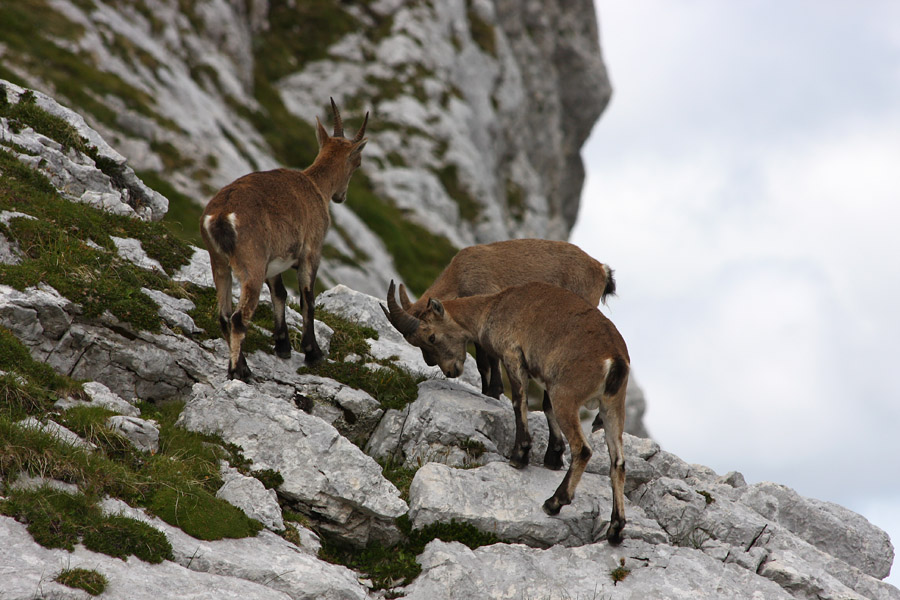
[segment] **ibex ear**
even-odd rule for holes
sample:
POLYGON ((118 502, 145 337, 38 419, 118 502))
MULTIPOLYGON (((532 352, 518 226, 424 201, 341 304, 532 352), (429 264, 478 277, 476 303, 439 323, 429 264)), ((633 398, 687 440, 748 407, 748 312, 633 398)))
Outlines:
POLYGON ((354 157, 360 154, 366 145, 367 143, 367 139, 363 139, 363 140, 356 144, 351 151, 350 156, 354 157))
POLYGON ((326 141, 330 137, 329 135, 321 123, 318 117, 316 117, 316 132, 318 144, 320 148, 324 146, 326 141))
POLYGON ((442 318, 444 317, 444 308, 442 304, 439 300, 430 297, 429 302, 429 308, 437 315, 442 318))

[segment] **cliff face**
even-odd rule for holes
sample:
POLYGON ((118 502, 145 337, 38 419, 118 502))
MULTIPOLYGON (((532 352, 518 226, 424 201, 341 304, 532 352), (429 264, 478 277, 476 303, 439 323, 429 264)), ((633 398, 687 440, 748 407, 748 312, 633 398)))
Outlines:
MULTIPOLYGON (((314 118, 330 119, 327 99, 334 96, 351 131, 370 110, 369 139, 362 170, 345 206, 333 207, 334 224, 320 275, 327 286, 340 282, 376 294, 399 272, 414 290, 423 290, 459 246, 514 237, 565 238, 576 216, 584 172, 578 152, 611 94, 599 48, 593 5, 589 0, 570 0, 556 3, 482 0, 414 1, 387 0, 360 2, 265 0, 144 1, 36 0, 26 6, 8 2, 0 7, 0 19, 14 26, 1 32, 2 76, 46 92, 82 113, 90 124, 126 156, 142 177, 177 205, 205 202, 215 190, 246 172, 281 166, 305 167, 315 155, 314 118)), ((183 226, 191 234, 196 223, 190 218, 183 226)))
MULTIPOLYGON (((319 294, 316 328, 328 360, 310 371, 296 348, 290 361, 273 356, 269 317, 261 310, 244 343, 256 382, 225 381, 225 343, 218 338, 207 253, 176 239, 151 217, 166 204, 142 185, 126 162, 77 116, 43 95, 0 81, 0 393, 0 597, 20 599, 44 597, 81 599, 102 588, 104 598, 292 599, 649 598, 900 599, 900 591, 880 580, 889 574, 895 553, 887 534, 846 508, 808 498, 776 483, 748 484, 737 471, 721 475, 702 465, 690 465, 650 440, 626 434, 626 540, 615 548, 604 541, 612 499, 603 431, 590 435, 593 454, 572 504, 551 518, 539 508, 564 476, 539 464, 547 442, 547 423, 539 411, 528 415, 534 442, 531 465, 520 470, 507 465, 515 436, 511 403, 482 396, 471 357, 460 382, 443 380, 385 319, 379 299, 340 285, 319 294)), ((292 309, 287 316, 295 342, 301 318, 292 309)), ((629 383, 629 404, 641 400, 629 383)))

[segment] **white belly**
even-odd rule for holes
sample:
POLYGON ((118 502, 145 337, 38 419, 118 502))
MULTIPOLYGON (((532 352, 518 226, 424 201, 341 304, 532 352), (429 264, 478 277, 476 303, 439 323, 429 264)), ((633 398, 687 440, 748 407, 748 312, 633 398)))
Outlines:
POLYGON ((294 266, 295 262, 294 260, 285 258, 275 258, 268 263, 266 273, 266 279, 270 278, 283 272, 294 266))

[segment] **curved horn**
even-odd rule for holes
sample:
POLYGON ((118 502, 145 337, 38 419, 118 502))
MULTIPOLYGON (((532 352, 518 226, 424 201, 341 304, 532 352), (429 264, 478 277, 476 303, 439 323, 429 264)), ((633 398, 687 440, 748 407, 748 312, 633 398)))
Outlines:
POLYGON ((342 120, 338 109, 332 97, 330 99, 334 117, 334 130, 333 137, 344 137, 342 120))
POLYGON ((353 142, 357 143, 363 140, 366 128, 369 114, 368 110, 365 116, 364 121, 361 127, 353 140, 353 142))
POLYGON ((412 304, 408 296, 404 285, 401 283, 399 286, 399 297, 400 303, 402 307, 407 312, 412 304))
POLYGON ((392 279, 389 286, 387 299, 388 311, 382 308, 392 325, 404 336, 408 336, 414 333, 418 328, 420 321, 411 315, 398 305, 395 298, 395 286, 392 279))

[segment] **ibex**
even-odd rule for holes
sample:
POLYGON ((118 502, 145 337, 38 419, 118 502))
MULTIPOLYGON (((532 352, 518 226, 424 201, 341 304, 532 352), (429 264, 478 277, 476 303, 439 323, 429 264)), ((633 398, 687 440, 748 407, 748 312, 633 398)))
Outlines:
POLYGON ((503 362, 509 378, 516 421, 516 435, 510 463, 520 469, 528 464, 531 445, 525 398, 525 385, 529 376, 541 382, 549 393, 553 405, 546 407, 550 439, 544 461, 549 468, 562 467, 562 433, 569 442, 572 460, 561 485, 543 505, 546 514, 557 515, 563 505, 569 504, 592 453, 581 427, 579 416, 580 406, 599 407, 606 427, 606 440, 609 453, 613 504, 607 538, 611 543, 620 543, 625 522, 624 505, 625 468, 622 436, 625 418, 625 396, 631 361, 625 343, 615 326, 595 307, 571 291, 545 283, 535 282, 509 288, 496 293, 449 300, 443 303, 433 298, 429 299, 427 308, 416 318, 395 301, 393 280, 388 289, 386 316, 407 341, 429 353, 447 377, 458 377, 463 372, 467 342, 474 341, 503 362))
POLYGON ((229 346, 228 378, 248 381, 252 375, 241 349, 248 325, 257 307, 263 282, 268 285, 273 301, 275 353, 281 358, 290 358, 291 349, 285 317, 287 293, 280 274, 290 268, 297 269, 303 324, 301 346, 307 362, 319 361, 323 355, 315 338, 314 321, 314 287, 325 235, 330 224, 329 201, 340 203, 345 200, 350 177, 361 163, 361 153, 367 142, 364 138, 368 114, 354 139, 345 139, 340 114, 332 98, 331 102, 334 118, 334 134, 329 135, 317 117, 316 130, 319 151, 312 165, 302 171, 283 168, 245 175, 223 188, 210 200, 202 214, 200 230, 205 245, 209 252, 217 299, 220 328, 229 346), (240 299, 237 310, 232 310, 232 271, 241 283, 240 299))
MULTIPOLYGON (((402 307, 414 316, 418 316, 427 308, 429 299, 447 300, 475 295, 494 293, 509 287, 535 281, 552 284, 572 291, 594 306, 606 301, 607 296, 615 294, 615 282, 612 269, 596 260, 576 246, 567 242, 538 239, 516 239, 487 244, 471 246, 459 251, 440 275, 415 303, 411 303, 402 284, 399 287, 399 297, 402 307)), ((498 357, 488 355, 480 345, 475 343, 476 359, 482 383, 482 393, 497 398, 504 392, 498 357)), ((430 367, 435 365, 434 358, 423 348, 423 358, 430 367)))

